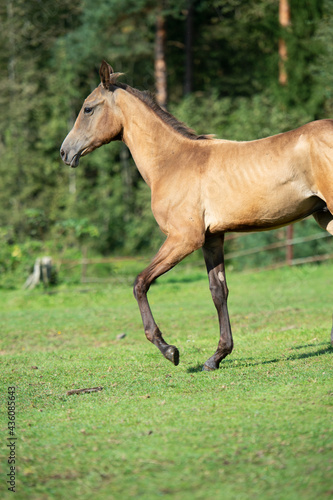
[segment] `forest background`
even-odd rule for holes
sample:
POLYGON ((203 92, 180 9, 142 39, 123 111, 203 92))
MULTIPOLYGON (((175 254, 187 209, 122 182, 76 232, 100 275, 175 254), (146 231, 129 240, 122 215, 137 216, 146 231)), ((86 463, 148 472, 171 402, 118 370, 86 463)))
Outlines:
MULTIPOLYGON (((289 0, 289 21, 281 25, 281 0, 167 0, 160 2, 143 0, 0 0, 1 29, 0 78, 0 287, 10 288, 21 284, 36 256, 48 254, 55 258, 80 256, 83 248, 91 255, 152 255, 164 240, 150 212, 150 191, 141 178, 124 143, 113 143, 84 158, 76 171, 63 165, 59 157, 60 145, 73 124, 84 99, 99 83, 98 70, 101 60, 106 59, 117 72, 124 72, 123 81, 139 89, 157 92, 157 99, 178 118, 200 133, 212 133, 221 139, 250 140, 290 130, 312 120, 333 117, 333 0, 289 0)), ((228 245, 233 250, 260 244, 268 244, 284 236, 283 230, 250 235, 247 240, 232 240, 228 245)), ((326 253, 329 243, 317 240, 298 246, 298 252, 326 253)), ((315 222, 309 219, 297 224, 298 234, 306 235, 314 231, 315 222)), ((253 262, 258 265, 278 259, 280 249, 253 262)))

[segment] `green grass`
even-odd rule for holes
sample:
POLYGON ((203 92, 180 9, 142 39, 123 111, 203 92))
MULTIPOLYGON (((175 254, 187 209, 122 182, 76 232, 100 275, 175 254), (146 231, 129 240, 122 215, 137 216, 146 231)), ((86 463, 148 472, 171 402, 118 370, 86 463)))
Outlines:
POLYGON ((228 273, 229 307, 236 349, 223 363, 219 372, 201 372, 202 363, 215 351, 218 339, 217 317, 210 295, 204 270, 183 265, 158 280, 149 293, 152 309, 167 341, 180 349, 181 363, 177 368, 163 358, 157 349, 145 339, 138 310, 128 279, 101 286, 83 286, 46 294, 41 290, 0 292, 2 430, 1 498, 15 498, 6 489, 5 479, 8 472, 6 441, 8 434, 6 412, 7 386, 16 386, 16 499, 152 499, 166 498, 179 499, 326 499, 333 495, 332 382, 332 351, 329 341, 333 308, 333 265, 309 266, 253 274, 228 273), (68 389, 102 386, 102 392, 67 396, 68 389), (127 333, 121 341, 116 338, 119 333, 127 333))

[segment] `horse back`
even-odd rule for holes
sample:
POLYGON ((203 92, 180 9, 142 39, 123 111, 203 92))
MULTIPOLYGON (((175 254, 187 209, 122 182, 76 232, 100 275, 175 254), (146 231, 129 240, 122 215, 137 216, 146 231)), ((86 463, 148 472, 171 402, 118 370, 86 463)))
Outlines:
POLYGON ((263 230, 281 226, 306 217, 326 204, 330 210, 333 209, 333 120, 320 120, 305 125, 295 130, 258 140, 246 142, 216 141, 210 146, 216 150, 210 157, 210 164, 206 166, 203 177, 203 194, 205 201, 205 209, 206 227, 213 231, 263 230))

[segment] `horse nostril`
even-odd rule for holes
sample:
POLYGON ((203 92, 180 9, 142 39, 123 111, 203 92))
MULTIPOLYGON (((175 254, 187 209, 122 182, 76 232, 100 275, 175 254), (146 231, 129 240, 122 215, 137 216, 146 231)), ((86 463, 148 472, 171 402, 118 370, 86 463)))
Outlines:
POLYGON ((62 159, 64 159, 64 158, 66 154, 64 150, 61 150, 60 153, 62 159))

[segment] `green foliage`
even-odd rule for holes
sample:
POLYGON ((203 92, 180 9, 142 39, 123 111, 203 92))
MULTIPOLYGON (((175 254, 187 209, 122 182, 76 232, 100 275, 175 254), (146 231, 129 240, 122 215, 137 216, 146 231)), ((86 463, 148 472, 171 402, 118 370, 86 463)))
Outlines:
POLYGON ((200 133, 213 133, 218 138, 237 140, 252 140, 293 129, 311 120, 312 115, 303 108, 287 108, 283 102, 276 102, 273 96, 267 92, 253 95, 251 98, 239 97, 232 99, 227 97, 219 98, 216 91, 208 94, 193 94, 187 97, 178 105, 172 106, 172 112, 200 133))
POLYGON ((37 255, 39 257, 43 247, 40 241, 34 240, 27 240, 23 243, 16 243, 12 240, 6 241, 6 235, 2 230, 0 234, 5 242, 0 245, 0 288, 7 289, 12 289, 22 287, 32 270, 37 255))
POLYGON ((85 218, 80 220, 72 219, 68 219, 60 222, 55 225, 55 230, 62 236, 72 237, 75 240, 81 241, 87 237, 91 238, 95 238, 99 236, 99 232, 97 227, 89 223, 89 219, 85 218))
MULTIPOLYGON (((150 211, 150 194, 123 144, 114 144, 105 147, 84 158, 79 169, 70 171, 59 159, 59 147, 72 125, 84 99, 98 83, 98 68, 102 58, 108 59, 117 71, 124 72, 128 83, 140 89, 154 90, 154 39, 157 12, 165 16, 167 29, 166 57, 167 61, 170 110, 178 117, 198 131, 229 139, 250 140, 291 129, 313 119, 333 116, 333 38, 330 21, 333 14, 333 0, 291 1, 291 26, 283 30, 279 27, 277 0, 223 1, 194 0, 193 93, 183 99, 185 22, 189 3, 185 1, 154 2, 150 0, 91 0, 27 1, 0 0, 0 11, 2 17, 0 67, 0 102, 2 111, 0 121, 0 226, 2 233, 10 226, 12 244, 5 238, 0 242, 1 254, 8 255, 9 263, 1 269, 10 269, 12 245, 21 246, 34 240, 44 248, 55 238, 54 247, 65 253, 75 246, 78 252, 83 242, 96 254, 135 254, 155 251, 163 239, 150 211), (278 83, 278 37, 286 39, 288 50, 288 85, 282 89, 278 83)), ((268 242, 271 237, 266 233, 257 239, 268 242)))

